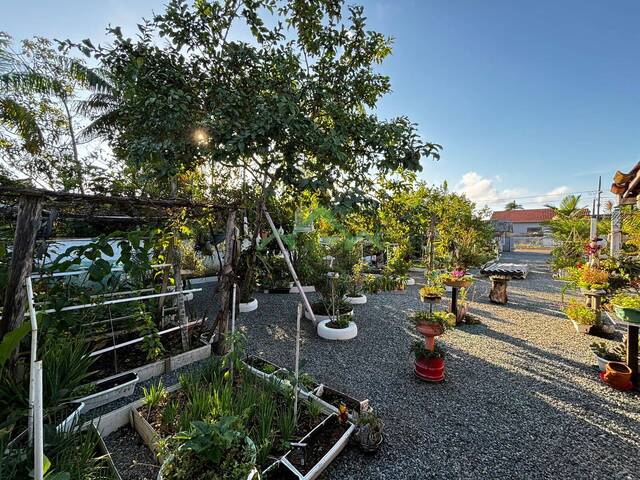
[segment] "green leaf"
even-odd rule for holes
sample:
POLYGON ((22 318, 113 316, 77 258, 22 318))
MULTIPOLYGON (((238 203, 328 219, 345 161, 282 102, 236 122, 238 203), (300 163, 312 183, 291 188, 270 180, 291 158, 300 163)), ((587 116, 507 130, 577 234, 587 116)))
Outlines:
POLYGON ((13 352, 19 345, 21 340, 31 331, 31 326, 30 322, 23 322, 20 326, 5 335, 0 343, 0 369, 2 368, 13 352))

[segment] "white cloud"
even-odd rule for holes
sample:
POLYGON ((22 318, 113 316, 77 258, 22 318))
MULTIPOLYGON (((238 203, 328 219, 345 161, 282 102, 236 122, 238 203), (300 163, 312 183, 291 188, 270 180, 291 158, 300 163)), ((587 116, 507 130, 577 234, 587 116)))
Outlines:
POLYGON ((555 188, 543 195, 536 197, 535 201, 540 204, 544 205, 545 204, 551 204, 562 199, 571 189, 567 186, 563 185, 555 188))
POLYGON ((463 175, 462 179, 455 185, 454 189, 459 193, 463 193, 480 207, 488 206, 494 210, 502 210, 507 203, 513 200, 527 208, 540 208, 547 204, 552 204, 557 202, 570 191, 569 187, 565 185, 556 187, 543 194, 532 194, 525 188, 518 187, 506 188, 500 188, 499 184, 504 180, 500 175, 490 178, 484 177, 473 171, 469 171, 463 175))
POLYGON ((495 184, 502 181, 502 177, 486 178, 473 171, 464 174, 460 182, 456 183, 455 190, 466 195, 471 200, 480 206, 488 205, 494 207, 502 202, 507 203, 509 200, 518 196, 526 195, 526 189, 520 188, 512 188, 499 190, 495 184))

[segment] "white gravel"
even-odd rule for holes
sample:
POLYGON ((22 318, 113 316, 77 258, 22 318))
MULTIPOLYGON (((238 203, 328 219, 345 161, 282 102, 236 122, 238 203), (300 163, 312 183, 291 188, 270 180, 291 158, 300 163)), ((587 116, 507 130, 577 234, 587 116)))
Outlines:
MULTIPOLYGON (((471 312, 481 319, 482 325, 463 326, 442 336, 447 348, 445 383, 427 384, 414 379, 408 347, 415 335, 407 319, 408 311, 425 307, 419 302, 416 285, 403 295, 388 294, 370 295, 367 305, 355 305, 359 334, 354 340, 332 343, 318 338, 310 322, 303 320, 302 343, 303 369, 315 375, 317 379, 354 396, 369 399, 386 426, 386 440, 379 453, 366 457, 353 448, 343 453, 325 473, 326 479, 531 478, 640 479, 640 407, 638 394, 618 392, 601 383, 588 345, 597 338, 578 335, 559 310, 561 285, 553 281, 545 264, 546 255, 530 253, 506 256, 504 260, 530 264, 529 279, 509 282, 509 305, 494 305, 488 302, 488 280, 477 280, 471 312)), ((249 351, 291 368, 294 357, 296 295, 258 295, 259 310, 240 317, 238 324, 247 332, 249 351)))

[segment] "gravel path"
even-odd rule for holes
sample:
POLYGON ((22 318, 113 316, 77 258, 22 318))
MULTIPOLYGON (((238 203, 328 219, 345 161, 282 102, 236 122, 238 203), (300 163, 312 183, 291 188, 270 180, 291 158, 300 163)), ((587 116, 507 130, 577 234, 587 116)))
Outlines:
MULTIPOLYGON (((303 369, 315 375, 317 379, 357 397, 368 398, 386 424, 386 442, 375 456, 363 456, 354 449, 344 452, 325 473, 324 479, 513 478, 562 478, 625 479, 640 478, 640 410, 638 394, 616 392, 600 382, 589 346, 595 337, 578 335, 559 310, 560 284, 551 279, 544 254, 518 253, 503 260, 529 263, 531 272, 527 279, 509 282, 509 304, 501 307, 488 302, 488 280, 477 280, 471 312, 481 319, 482 325, 464 326, 443 335, 447 350, 445 383, 427 384, 414 379, 408 345, 416 337, 407 319, 408 311, 424 308, 413 286, 403 295, 387 294, 372 295, 366 305, 356 306, 357 338, 346 342, 330 342, 318 338, 309 322, 303 320, 302 341, 303 369)), ((238 325, 248 333, 248 350, 291 368, 294 356, 296 295, 257 295, 260 305, 258 311, 242 315, 238 325)))

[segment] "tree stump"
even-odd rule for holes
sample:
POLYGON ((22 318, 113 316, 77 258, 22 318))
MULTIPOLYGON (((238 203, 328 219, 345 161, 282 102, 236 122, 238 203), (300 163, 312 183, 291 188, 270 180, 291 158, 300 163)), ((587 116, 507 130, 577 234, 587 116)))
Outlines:
POLYGON ((509 279, 508 277, 500 276, 492 276, 490 278, 492 283, 491 290, 489 294, 489 298, 491 302, 498 304, 507 304, 508 300, 507 293, 507 286, 509 279))

